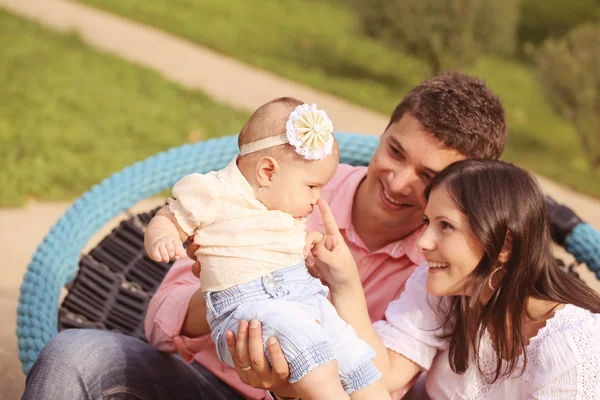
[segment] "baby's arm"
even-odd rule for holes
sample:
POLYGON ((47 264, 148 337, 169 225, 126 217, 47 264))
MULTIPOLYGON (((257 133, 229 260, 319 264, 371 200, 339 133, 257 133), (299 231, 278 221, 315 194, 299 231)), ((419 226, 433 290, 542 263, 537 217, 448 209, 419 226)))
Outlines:
POLYGON ((168 262, 173 259, 177 259, 186 257, 186 253, 183 244, 188 238, 187 233, 183 231, 172 212, 170 210, 168 205, 159 210, 150 222, 146 230, 144 238, 144 243, 146 251, 151 259, 158 262, 168 262))

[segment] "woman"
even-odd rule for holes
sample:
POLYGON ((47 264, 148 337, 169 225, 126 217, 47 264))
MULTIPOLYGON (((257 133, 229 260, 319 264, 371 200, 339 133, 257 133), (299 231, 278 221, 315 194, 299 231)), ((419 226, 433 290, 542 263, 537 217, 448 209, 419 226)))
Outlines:
POLYGON ((353 259, 347 250, 326 204, 320 204, 327 233, 312 249, 318 271, 330 287, 333 303, 340 314, 377 352, 376 362, 391 392, 408 383, 422 370, 427 370, 426 388, 428 395, 435 399, 463 398, 472 399, 545 398, 562 399, 581 398, 585 399, 600 398, 600 297, 584 284, 557 268, 552 254, 550 233, 543 196, 535 180, 525 171, 505 162, 472 160, 452 164, 437 176, 426 191, 428 202, 425 213, 426 228, 418 242, 428 264, 418 268, 408 282, 402 295, 387 308, 385 321, 371 325, 353 259))

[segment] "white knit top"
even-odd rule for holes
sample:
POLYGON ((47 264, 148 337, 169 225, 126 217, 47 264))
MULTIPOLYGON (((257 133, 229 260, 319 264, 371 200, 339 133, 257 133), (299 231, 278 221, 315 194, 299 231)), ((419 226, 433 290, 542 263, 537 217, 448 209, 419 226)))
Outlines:
MULTIPOLYGON (((586 399, 600 399, 600 315, 573 305, 568 305, 556 311, 554 315, 530 342, 526 348, 527 364, 523 374, 516 373, 489 385, 473 364, 464 374, 458 375, 451 370, 449 359, 448 339, 439 339, 441 316, 433 310, 440 305, 439 300, 426 292, 427 266, 423 265, 415 270, 399 299, 390 303, 385 315, 386 320, 376 322, 374 326, 386 347, 407 357, 427 371, 426 388, 428 396, 432 399, 586 399)), ((485 374, 493 373, 496 363, 496 354, 487 330, 480 345, 480 354, 482 369, 485 374)))

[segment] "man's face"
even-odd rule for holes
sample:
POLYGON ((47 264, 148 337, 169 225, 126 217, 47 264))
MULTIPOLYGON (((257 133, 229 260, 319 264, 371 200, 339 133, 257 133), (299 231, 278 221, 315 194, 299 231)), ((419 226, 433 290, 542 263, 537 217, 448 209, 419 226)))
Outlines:
POLYGON ((393 124, 382 134, 379 145, 370 163, 367 175, 363 184, 370 197, 370 203, 359 206, 368 207, 370 216, 384 226, 391 228, 401 226, 414 225, 415 230, 423 221, 423 215, 426 204, 423 193, 430 180, 444 168, 454 162, 464 159, 464 155, 457 150, 449 148, 424 129, 420 123, 411 114, 404 114, 402 118, 393 124))

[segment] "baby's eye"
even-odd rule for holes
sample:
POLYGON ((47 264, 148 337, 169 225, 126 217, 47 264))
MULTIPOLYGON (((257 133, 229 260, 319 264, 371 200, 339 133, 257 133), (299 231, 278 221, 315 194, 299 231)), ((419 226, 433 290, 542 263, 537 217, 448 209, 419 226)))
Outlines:
POLYGON ((310 186, 308 186, 310 190, 311 188, 311 190, 317 187, 315 186, 313 186, 309 185, 310 186))

